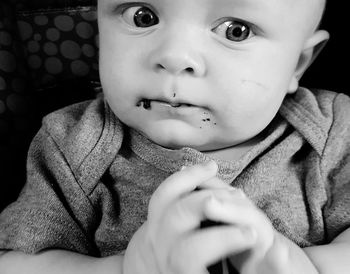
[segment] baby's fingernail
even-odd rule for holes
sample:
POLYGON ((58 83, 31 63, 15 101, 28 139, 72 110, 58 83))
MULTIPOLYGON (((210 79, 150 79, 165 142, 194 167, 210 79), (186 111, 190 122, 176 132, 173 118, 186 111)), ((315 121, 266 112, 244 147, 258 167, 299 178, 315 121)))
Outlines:
POLYGON ((215 197, 211 195, 211 197, 210 195, 207 199, 207 203, 210 205, 211 204, 215 206, 219 206, 222 207, 222 202, 215 197))

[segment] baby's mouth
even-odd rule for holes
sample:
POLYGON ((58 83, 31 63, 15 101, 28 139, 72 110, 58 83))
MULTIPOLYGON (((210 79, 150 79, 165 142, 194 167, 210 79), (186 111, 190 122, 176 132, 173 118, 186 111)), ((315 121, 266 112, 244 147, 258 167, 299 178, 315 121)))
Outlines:
POLYGON ((138 107, 142 107, 147 110, 150 110, 152 107, 152 103, 157 103, 165 105, 167 105, 174 108, 185 107, 189 107, 193 106, 193 105, 185 103, 175 102, 171 102, 160 100, 142 99, 137 104, 138 107))

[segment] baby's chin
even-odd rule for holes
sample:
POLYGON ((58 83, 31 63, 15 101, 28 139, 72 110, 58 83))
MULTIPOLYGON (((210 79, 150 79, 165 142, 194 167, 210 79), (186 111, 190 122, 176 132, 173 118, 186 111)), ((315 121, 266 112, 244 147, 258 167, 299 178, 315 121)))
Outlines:
POLYGON ((169 133, 171 132, 166 132, 166 134, 162 134, 161 132, 151 132, 153 133, 144 134, 146 137, 156 144, 165 148, 175 150, 180 149, 184 147, 189 147, 197 149, 201 148, 200 147, 200 145, 198 141, 193 141, 191 137, 190 137, 186 134, 182 134, 182 135, 178 133, 174 134, 169 133))
POLYGON ((158 131, 140 132, 154 143, 162 147, 173 150, 177 150, 182 148, 187 147, 203 152, 209 152, 213 151, 220 150, 232 145, 226 144, 214 142, 209 136, 202 132, 198 133, 199 132, 190 132, 190 133, 182 131, 183 132, 165 131, 166 132, 158 131))
POLYGON ((194 128, 190 125, 186 125, 158 126, 155 125, 146 127, 136 128, 141 134, 145 136, 150 140, 158 145, 168 149, 176 150, 185 147, 190 147, 201 151, 209 149, 211 145, 208 139, 208 135, 200 129, 194 128))

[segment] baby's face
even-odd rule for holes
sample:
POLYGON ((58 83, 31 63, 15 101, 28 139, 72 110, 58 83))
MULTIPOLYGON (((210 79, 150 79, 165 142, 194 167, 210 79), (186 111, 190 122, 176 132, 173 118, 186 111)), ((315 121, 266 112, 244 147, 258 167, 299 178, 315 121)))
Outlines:
POLYGON ((314 0, 146 0, 142 3, 122 0, 99 0, 98 12, 100 36, 100 76, 106 99, 114 112, 122 122, 136 129, 155 142, 165 147, 174 148, 189 146, 203 151, 214 150, 240 144, 254 137, 268 125, 276 114, 285 95, 296 90, 296 68, 307 39, 313 32, 315 18, 314 0))

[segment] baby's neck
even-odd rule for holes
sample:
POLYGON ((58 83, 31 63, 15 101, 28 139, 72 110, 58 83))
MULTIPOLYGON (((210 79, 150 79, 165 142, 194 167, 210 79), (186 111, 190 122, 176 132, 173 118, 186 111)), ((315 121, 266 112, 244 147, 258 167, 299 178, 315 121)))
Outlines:
POLYGON ((201 152, 203 153, 213 158, 214 158, 226 161, 236 161, 239 159, 253 147, 262 140, 262 136, 259 135, 255 137, 246 142, 233 146, 221 149, 209 151, 205 151, 201 152))

